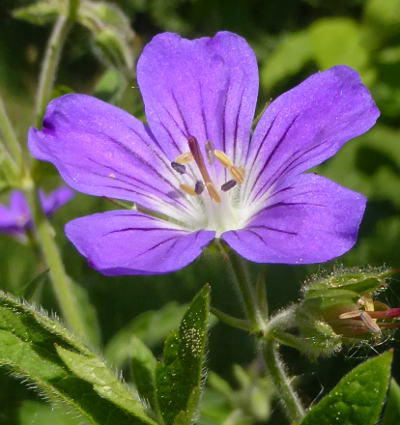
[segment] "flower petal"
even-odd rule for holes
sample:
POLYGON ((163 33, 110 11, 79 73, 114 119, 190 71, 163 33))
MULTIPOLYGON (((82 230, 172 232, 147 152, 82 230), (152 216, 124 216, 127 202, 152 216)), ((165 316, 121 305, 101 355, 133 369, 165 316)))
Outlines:
POLYGON ((245 199, 254 200, 264 195, 270 187, 276 183, 281 176, 296 175, 322 162, 331 156, 347 141, 365 132, 375 123, 379 113, 367 89, 363 86, 357 73, 346 66, 336 66, 324 72, 314 74, 298 86, 282 95, 269 105, 259 122, 252 138, 246 168, 251 174, 247 182, 245 199))
POLYGON ((209 139, 216 149, 223 150, 235 164, 240 164, 242 156, 246 154, 249 141, 250 129, 254 113, 258 89, 258 71, 255 56, 245 40, 234 34, 227 32, 219 32, 212 38, 207 37, 194 40, 184 39, 175 34, 165 33, 156 36, 144 49, 137 66, 137 79, 144 101, 147 120, 152 131, 166 154, 171 160, 179 154, 188 151, 187 138, 189 134, 195 136, 202 146, 209 139))
POLYGON ((24 196, 21 191, 15 190, 11 192, 9 200, 9 207, 3 206, 5 205, 0 205, 0 232, 9 233, 19 232, 23 232, 25 227, 30 221, 30 216, 29 209, 24 196))
POLYGON ((35 158, 53 163, 67 184, 79 191, 93 195, 117 198, 135 202, 145 207, 165 212, 162 202, 176 205, 185 203, 184 198, 177 199, 176 187, 179 183, 164 155, 160 152, 145 126, 134 117, 115 107, 90 96, 70 94, 55 99, 49 103, 45 114, 41 131, 31 128, 28 135, 28 142, 31 153, 35 158))
POLYGON ((194 232, 189 232, 181 229, 175 228, 170 224, 136 211, 122 210, 116 210, 79 218, 67 223, 65 230, 67 236, 82 255, 86 257, 92 267, 106 275, 138 274, 142 275, 168 273, 182 268, 190 263, 199 256, 202 250, 214 237, 214 232, 201 230, 194 232))
POLYGON ((365 199, 362 195, 344 188, 325 178, 311 174, 305 174, 291 178, 279 187, 260 211, 256 213, 244 229, 222 233, 222 239, 227 243, 238 253, 250 261, 268 263, 305 264, 328 261, 343 254, 353 246, 356 240, 358 228, 365 208, 365 199))
POLYGON ((49 194, 45 194, 42 190, 39 190, 39 196, 41 203, 42 208, 44 213, 49 216, 66 203, 74 197, 74 191, 67 187, 63 186, 56 189, 49 194))

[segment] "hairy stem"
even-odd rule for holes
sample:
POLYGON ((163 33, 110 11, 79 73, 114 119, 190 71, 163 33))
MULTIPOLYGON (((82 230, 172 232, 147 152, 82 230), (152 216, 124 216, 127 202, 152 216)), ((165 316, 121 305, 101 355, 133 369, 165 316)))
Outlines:
MULTIPOLYGON (((88 340, 85 325, 78 302, 73 289, 73 283, 66 273, 57 244, 54 239, 54 230, 42 210, 37 188, 33 183, 31 188, 26 193, 28 202, 35 228, 38 243, 49 270, 49 274, 55 295, 66 323, 77 334, 88 340)), ((51 93, 55 79, 63 47, 67 36, 76 16, 79 0, 66 0, 63 4, 65 8, 57 18, 47 45, 41 69, 36 99, 35 116, 35 126, 40 128, 43 113, 46 105, 50 99, 51 93)))
POLYGON ((9 160, 15 163, 16 167, 20 167, 22 163, 22 154, 21 147, 15 134, 14 130, 6 112, 4 104, 2 99, 0 95, 0 130, 3 135, 8 151, 10 155, 7 156, 9 160))
MULTIPOLYGON (((274 330, 281 329, 287 327, 293 319, 293 307, 282 311, 268 321, 267 317, 263 314, 266 310, 265 292, 260 289, 256 290, 249 280, 248 274, 245 262, 231 250, 224 247, 227 256, 234 276, 242 296, 247 316, 251 325, 251 331, 255 336, 260 347, 265 366, 275 387, 276 393, 284 407, 285 413, 291 422, 300 422, 305 413, 304 409, 298 396, 292 387, 289 378, 286 373, 284 364, 278 353, 278 344, 274 337, 274 330), (259 300, 260 295, 263 299, 259 300)), ((233 326, 235 326, 234 322, 230 321, 233 326)))
POLYGON ((284 365, 278 351, 278 344, 272 337, 268 337, 265 341, 261 342, 261 349, 265 365, 279 397, 288 418, 293 422, 299 423, 305 414, 301 401, 291 385, 290 378, 287 376, 284 365))
POLYGON ((224 249, 229 261, 230 266, 239 289, 243 300, 247 316, 250 322, 252 332, 263 334, 265 330, 266 322, 266 317, 263 317, 262 312, 258 303, 255 290, 250 282, 246 265, 243 259, 234 252, 228 248, 224 249))
POLYGON ((66 39, 75 19, 78 5, 78 0, 69 0, 65 11, 59 15, 54 26, 46 48, 45 54, 41 69, 38 88, 36 97, 35 114, 35 118, 34 123, 36 127, 40 127, 43 114, 46 106, 50 99, 53 86, 56 76, 62 50, 66 39))
POLYGON ((41 207, 39 198, 36 190, 33 189, 26 192, 26 196, 35 228, 37 239, 46 264, 49 269, 49 274, 54 292, 64 318, 68 326, 78 335, 86 339, 85 325, 76 298, 74 294, 71 280, 66 273, 63 265, 58 247, 54 239, 54 230, 44 214, 41 207))

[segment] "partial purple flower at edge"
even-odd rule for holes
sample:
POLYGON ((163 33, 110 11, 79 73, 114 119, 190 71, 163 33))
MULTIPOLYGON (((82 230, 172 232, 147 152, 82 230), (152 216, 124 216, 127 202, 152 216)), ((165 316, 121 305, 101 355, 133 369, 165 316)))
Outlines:
POLYGON ((191 41, 170 33, 159 34, 145 47, 137 66, 137 80, 143 98, 148 126, 122 110, 86 95, 65 95, 50 102, 45 113, 42 132, 31 127, 28 138, 30 151, 35 158, 53 163, 67 183, 75 189, 85 193, 130 201, 136 205, 136 209, 110 211, 76 219, 66 224, 66 235, 94 268, 107 275, 167 273, 181 268, 193 261, 213 238, 220 238, 239 254, 250 261, 268 263, 304 264, 328 261, 348 251, 355 242, 365 206, 365 198, 320 176, 303 173, 335 154, 345 142, 367 131, 376 122, 379 112, 356 72, 345 66, 338 66, 313 75, 296 87, 280 96, 268 106, 251 135, 258 89, 258 71, 255 56, 243 38, 228 32, 219 32, 212 38, 202 38, 191 41))
MULTIPOLYGON (((5 233, 17 236, 23 234, 25 230, 31 228, 32 222, 28 206, 25 198, 23 192, 14 189, 10 194, 8 207, 0 204, 0 233, 5 233)), ((74 196, 74 192, 70 188, 63 186, 46 195, 42 190, 39 190, 39 197, 43 211, 47 216, 51 216, 54 212, 67 202, 74 196)))

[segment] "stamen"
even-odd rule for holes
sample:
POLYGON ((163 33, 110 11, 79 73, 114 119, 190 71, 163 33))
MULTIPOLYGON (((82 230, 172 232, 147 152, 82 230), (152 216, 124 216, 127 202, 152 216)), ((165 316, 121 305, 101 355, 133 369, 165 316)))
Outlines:
POLYGON ((194 159, 192 154, 191 152, 181 153, 178 157, 177 156, 173 162, 180 164, 185 164, 190 162, 194 159))
POLYGON ((182 191, 189 195, 193 196, 197 196, 198 195, 193 188, 185 184, 180 184, 179 187, 182 191))
POLYGON ((363 305, 365 310, 368 311, 374 311, 374 303, 372 297, 368 296, 369 295, 365 295, 359 299, 358 302, 361 305, 363 305))
POLYGON ((232 179, 228 181, 221 185, 221 190, 225 192, 230 190, 232 188, 237 184, 236 180, 232 179))
POLYGON ((203 192, 204 188, 204 184, 200 181, 197 181, 195 185, 195 186, 194 190, 197 195, 199 195, 203 192))
POLYGON ((339 315, 339 319, 349 319, 353 318, 360 317, 361 313, 361 311, 359 310, 354 310, 356 311, 351 311, 343 313, 339 315))
POLYGON ((227 168, 232 177, 236 180, 239 185, 243 183, 244 179, 244 167, 240 167, 231 166, 227 168))
POLYGON ((207 161, 210 164, 208 165, 213 165, 214 161, 213 145, 211 141, 206 141, 205 145, 205 149, 207 161))
POLYGON ((217 202, 221 202, 221 200, 213 185, 210 177, 204 162, 203 156, 202 156, 198 142, 196 138, 192 136, 188 136, 188 142, 189 148, 194 160, 195 161, 202 176, 208 192, 211 198, 217 202))
POLYGON ((222 165, 227 168, 233 166, 233 164, 230 159, 229 159, 225 153, 219 150, 214 150, 214 154, 217 159, 221 164, 222 165))
POLYGON ((377 334, 381 333, 381 330, 374 320, 371 318, 367 312, 361 312, 360 317, 363 323, 367 328, 369 330, 374 333, 378 333, 377 334))
POLYGON ((186 169, 185 165, 182 164, 174 161, 172 162, 171 163, 171 167, 176 171, 181 174, 185 174, 186 173, 186 169))

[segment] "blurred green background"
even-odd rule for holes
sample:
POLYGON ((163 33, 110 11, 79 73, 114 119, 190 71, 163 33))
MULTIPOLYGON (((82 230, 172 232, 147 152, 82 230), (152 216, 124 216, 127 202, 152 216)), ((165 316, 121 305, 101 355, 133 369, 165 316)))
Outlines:
MULTIPOLYGON (((353 250, 331 264, 293 267, 270 265, 264 266, 271 312, 298 299, 301 283, 312 273, 320 273, 339 264, 347 266, 386 265, 397 268, 400 264, 400 0, 158 0, 114 0, 115 4, 126 14, 135 33, 133 47, 136 52, 158 32, 173 31, 190 38, 213 34, 220 30, 229 30, 244 36, 256 53, 260 72, 259 110, 272 98, 303 80, 308 75, 336 64, 346 64, 357 70, 370 90, 381 112, 379 122, 371 131, 346 145, 335 157, 318 167, 317 172, 367 196, 368 203, 357 244, 353 250)), ((166 276, 146 277, 104 277, 90 269, 63 235, 62 227, 71 218, 110 208, 104 200, 77 194, 74 200, 55 214, 53 221, 68 273, 86 289, 99 317, 102 344, 106 344, 115 333, 139 314, 148 310, 157 310, 168 302, 187 303, 206 281, 212 285, 212 305, 237 316, 240 312, 236 292, 227 274, 223 259, 204 256, 184 270, 166 276)), ((52 24, 38 25, 12 17, 12 10, 32 3, 20 0, 2 0, 0 8, 0 90, 21 141, 25 142, 25 135, 33 116, 32 108, 41 59, 52 24)), ((134 73, 128 69, 121 73, 97 45, 89 29, 76 24, 67 41, 60 68, 55 95, 68 91, 92 93, 116 104, 140 117, 143 113, 140 95, 134 81, 134 73)), ((396 338, 373 349, 367 346, 351 348, 333 358, 311 364, 289 349, 283 351, 293 375, 298 375, 299 386, 304 389, 308 403, 332 387, 346 371, 368 356, 391 346, 398 350, 400 346, 396 338)), ((231 382, 233 363, 247 365, 256 357, 252 341, 243 333, 219 323, 210 330, 207 366, 231 382)), ((22 285, 32 280, 40 268, 31 247, 22 245, 7 236, 0 235, 0 288, 18 295, 22 285)), ((39 424, 30 411, 35 395, 5 373, 0 374, 0 424, 39 424)), ((33 298, 47 309, 57 313, 57 308, 48 282, 45 277, 33 298)), ((394 277, 392 286, 382 299, 392 306, 400 306, 399 278, 394 277)), ((50 166, 42 166, 48 188, 57 185, 58 177, 50 166)), ((274 405, 271 423, 280 424, 280 408, 274 405)), ((394 366, 394 374, 400 377, 400 359, 397 355, 394 366)), ((153 349, 160 354, 160 344, 155 341, 153 349)), ((2 192, 0 200, 5 201, 8 195, 2 192)))

